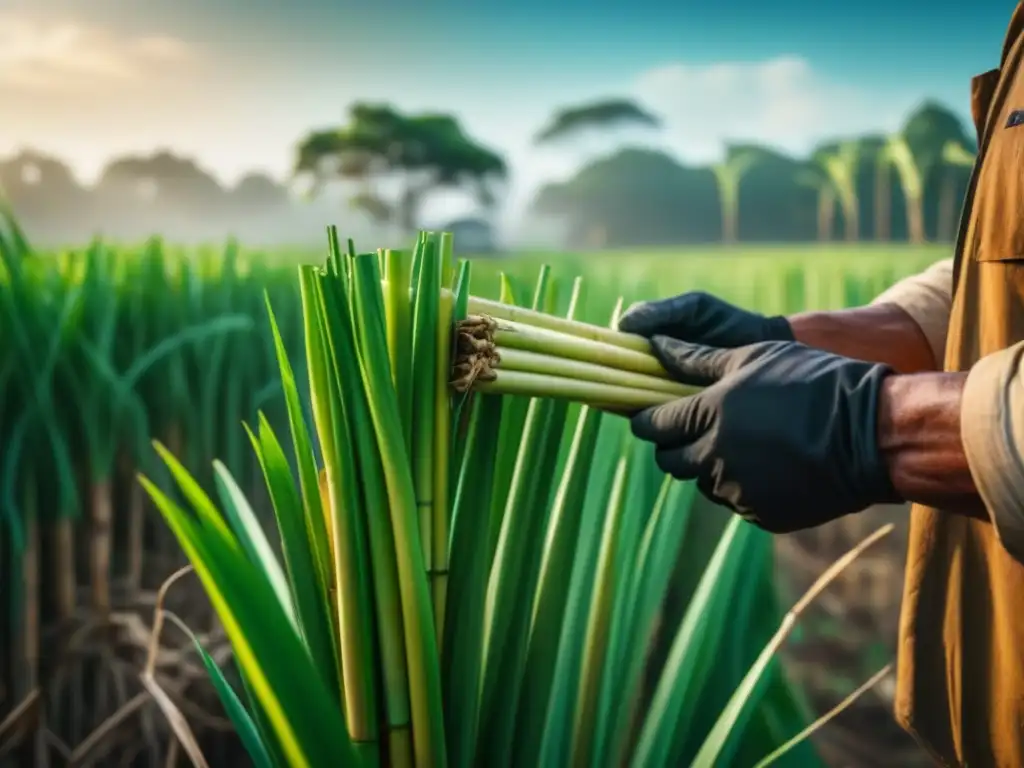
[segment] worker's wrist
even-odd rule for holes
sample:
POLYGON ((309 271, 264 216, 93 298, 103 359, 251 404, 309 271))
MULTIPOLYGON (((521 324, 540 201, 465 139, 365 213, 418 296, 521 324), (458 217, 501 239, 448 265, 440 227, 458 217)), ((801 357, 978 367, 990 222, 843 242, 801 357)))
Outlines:
POLYGON ((918 324, 898 306, 888 304, 833 311, 809 312, 792 315, 787 318, 796 340, 803 344, 847 357, 884 364, 901 373, 912 373, 935 370, 935 363, 930 344, 918 324))
POLYGON ((877 438, 880 455, 888 470, 893 489, 905 500, 944 508, 984 518, 984 511, 980 506, 961 439, 961 405, 967 373, 920 373, 909 375, 891 374, 882 383, 879 394, 877 438))

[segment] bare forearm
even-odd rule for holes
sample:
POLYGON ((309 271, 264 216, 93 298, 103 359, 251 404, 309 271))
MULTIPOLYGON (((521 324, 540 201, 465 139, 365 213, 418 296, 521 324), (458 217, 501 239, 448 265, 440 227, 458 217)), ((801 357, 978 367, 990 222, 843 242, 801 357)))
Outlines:
POLYGON ((902 374, 937 370, 937 365, 927 339, 915 321, 896 305, 884 304, 839 311, 802 313, 788 317, 797 342, 847 357, 885 364, 902 374))
POLYGON ((975 487, 961 439, 961 400, 967 373, 922 373, 911 375, 892 375, 883 383, 879 408, 878 432, 879 446, 897 492, 905 499, 988 521, 988 516, 975 487))

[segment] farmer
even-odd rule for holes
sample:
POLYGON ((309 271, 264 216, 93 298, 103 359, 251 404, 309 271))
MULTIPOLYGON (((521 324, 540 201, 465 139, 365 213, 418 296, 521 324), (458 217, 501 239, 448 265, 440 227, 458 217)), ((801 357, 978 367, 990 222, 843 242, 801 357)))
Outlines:
POLYGON ((632 422, 634 434, 657 445, 658 466, 679 479, 695 479, 702 493, 773 533, 810 528, 878 503, 913 502, 900 631, 896 716, 938 763, 949 766, 1024 768, 1024 62, 1024 2, 1014 11, 998 68, 972 80, 972 110, 980 146, 953 257, 893 286, 867 307, 835 312, 811 312, 785 318, 754 315, 699 292, 634 307, 623 317, 619 328, 648 336, 665 367, 680 381, 706 386, 702 393, 642 412, 632 422))

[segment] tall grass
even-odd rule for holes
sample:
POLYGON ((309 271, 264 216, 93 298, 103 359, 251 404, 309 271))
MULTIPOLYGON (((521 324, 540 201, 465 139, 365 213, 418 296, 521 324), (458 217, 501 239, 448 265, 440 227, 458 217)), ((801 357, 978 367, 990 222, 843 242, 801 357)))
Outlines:
MULTIPOLYGON (((684 486, 663 488, 644 447, 629 446, 622 422, 576 406, 512 398, 450 403, 425 393, 430 307, 420 304, 420 355, 415 355, 416 288, 436 278, 411 251, 386 253, 375 277, 386 277, 383 293, 355 292, 354 264, 366 279, 371 259, 339 258, 336 282, 311 269, 297 281, 289 256, 246 252, 238 246, 184 253, 156 238, 138 247, 99 242, 61 253, 35 253, 10 218, 0 237, 0 544, 4 575, 2 700, 14 706, 45 686, 49 728, 71 745, 82 743, 126 698, 120 671, 80 674, 72 657, 53 658, 53 628, 93 630, 98 655, 110 655, 95 628, 123 620, 126 608, 149 615, 154 587, 176 566, 179 547, 134 480, 141 470, 165 497, 184 510, 203 497, 217 502, 205 520, 242 548, 240 527, 250 532, 243 563, 266 564, 274 594, 316 671, 335 668, 323 681, 347 737, 386 757, 411 753, 417 710, 450 762, 464 764, 487 757, 487 741, 510 746, 503 760, 518 762, 533 755, 623 755, 637 749, 680 618, 661 609, 668 583, 692 608, 711 554, 723 539, 750 561, 745 580, 721 589, 735 608, 720 631, 715 665, 704 665, 684 690, 697 704, 658 716, 677 720, 675 749, 692 756, 781 615, 770 581, 770 541, 753 530, 723 538, 728 515, 703 507, 684 486), (422 566, 409 569, 405 594, 426 594, 437 659, 420 647, 422 672, 410 672, 406 610, 398 571, 399 529, 389 515, 367 515, 366 509, 389 509, 387 472, 411 477, 417 524, 404 535, 419 542, 422 566), (389 419, 383 399, 394 400, 406 461, 383 465, 371 406, 389 419), (369 635, 341 647, 338 615, 370 616, 369 635), (436 662, 443 718, 436 725, 437 699, 412 700, 410 680, 432 681, 436 662), (358 307, 385 328, 374 343, 337 307, 358 307), (156 437, 169 461, 196 481, 180 493, 149 444, 156 437), (392 390, 366 388, 367 363, 389 372, 392 390), (258 538, 269 511, 276 511, 282 534, 258 538), (353 721, 356 704, 377 714, 353 721), (270 333, 267 291, 278 333, 270 333), (358 597, 341 601, 340 583, 358 597), (586 643, 604 632, 604 646, 586 643)), ((915 270, 923 257, 849 261, 751 256, 742 281, 704 255, 684 263, 672 257, 556 257, 533 288, 537 260, 474 261, 473 293, 596 322, 608 322, 618 290, 634 299, 700 286, 769 311, 861 301, 899 275, 915 270), (585 295, 571 279, 577 272, 589 277, 585 295)), ((800 729, 808 714, 775 665, 733 762, 753 761, 800 729)), ((229 713, 247 712, 254 728, 238 730, 252 751, 258 739, 275 765, 285 755, 250 680, 226 668, 218 682, 229 713)), ((190 625, 208 625, 199 601, 184 597, 190 625)), ((458 288, 442 258, 437 283, 458 288)), ((435 376, 442 370, 443 347, 434 343, 435 376)), ((138 740, 102 748, 135 753, 138 740)), ((434 328, 445 327, 439 303, 434 328)))
MULTIPOLYGON (((222 472, 217 505, 167 451, 161 450, 188 502, 186 510, 147 479, 142 480, 189 555, 232 640, 248 700, 244 707, 218 672, 213 672, 239 732, 251 734, 250 753, 260 765, 682 765, 742 765, 763 757, 799 730, 805 715, 765 644, 782 617, 770 591, 771 540, 756 528, 731 517, 713 537, 690 538, 694 488, 653 477, 650 450, 629 439, 623 420, 557 399, 453 395, 446 385, 452 322, 465 317, 469 300, 469 264, 464 262, 455 281, 448 238, 421 232, 409 270, 380 270, 395 254, 340 252, 334 233, 326 266, 299 268, 313 420, 324 463, 321 475, 287 356, 280 361, 299 472, 265 471, 284 549, 305 554, 280 566, 229 474, 222 472), (661 665, 646 663, 674 566, 710 544, 712 552, 693 584, 689 605, 661 665), (395 362, 404 354, 412 357, 401 379, 395 362)), ((533 295, 533 311, 554 307, 558 283, 542 268, 533 295)), ((778 761, 814 765, 811 747, 801 743, 778 761)), ((280 441, 268 427, 253 442, 258 454, 280 441)), ((581 302, 581 282, 573 283, 566 314, 571 317, 581 302)))
POLYGON ((0 679, 4 713, 36 692, 44 693, 49 728, 73 748, 135 694, 107 649, 133 613, 150 614, 152 593, 181 559, 180 548, 148 502, 134 475, 145 468, 168 484, 149 442, 157 435, 207 486, 215 480, 209 462, 219 456, 262 505, 261 475, 238 424, 262 409, 271 421, 283 425, 278 364, 272 340, 262 332, 265 287, 280 302, 278 320, 290 354, 301 360, 301 307, 292 298, 291 269, 282 279, 231 244, 222 250, 179 255, 156 238, 136 249, 117 248, 97 240, 80 250, 49 254, 34 253, 10 216, 0 231, 0 490, 0 561, 3 565, 0 679), (70 656, 94 656, 87 666, 70 656))

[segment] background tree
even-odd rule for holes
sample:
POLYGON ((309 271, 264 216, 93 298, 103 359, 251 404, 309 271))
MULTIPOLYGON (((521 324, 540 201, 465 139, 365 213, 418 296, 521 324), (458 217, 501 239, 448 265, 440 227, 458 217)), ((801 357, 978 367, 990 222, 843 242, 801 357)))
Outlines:
MULTIPOLYGON (((949 142, 956 142, 966 147, 972 147, 974 143, 968 136, 961 120, 949 109, 933 101, 926 101, 910 114, 899 134, 909 154, 903 150, 900 141, 895 142, 892 146, 897 156, 901 158, 897 167, 902 183, 917 176, 917 183, 911 185, 917 195, 907 195, 907 215, 910 238, 913 242, 924 242, 928 232, 927 211, 941 211, 942 178, 946 170, 943 155, 945 148, 949 142), (910 170, 911 160, 916 169, 916 173, 910 170)), ((940 213, 935 218, 934 232, 939 235, 943 227, 940 213)), ((904 184, 905 195, 908 190, 904 184)))
MULTIPOLYGON (((564 151, 570 144, 576 151, 577 159, 582 160, 589 154, 585 149, 588 138, 597 137, 604 140, 610 136, 621 133, 622 129, 634 127, 656 129, 661 127, 661 119, 632 100, 623 98, 606 98, 560 109, 534 137, 534 144, 538 146, 556 145, 564 151)), ((599 222, 588 226, 582 237, 582 243, 588 247, 604 247, 609 243, 610 234, 607 226, 599 222)))
MULTIPOLYGON (((737 195, 738 210, 742 211, 742 219, 737 221, 736 239, 740 241, 777 242, 788 240, 812 240, 817 234, 816 217, 817 200, 812 189, 800 183, 799 176, 807 161, 758 144, 731 144, 730 153, 732 157, 745 157, 749 167, 743 169, 737 195)), ((711 233, 715 240, 721 240, 721 229, 711 233)), ((711 220, 702 230, 715 225, 711 220)))
POLYGON ((976 152, 967 148, 958 141, 952 140, 947 142, 943 148, 942 158, 943 164, 942 184, 940 192, 939 211, 939 227, 940 237, 946 240, 953 240, 955 233, 957 210, 957 184, 958 178, 963 169, 970 168, 975 164, 976 152))
POLYGON ((47 221, 49 227, 62 236, 89 218, 92 212, 89 207, 88 193, 76 180, 70 168, 58 158, 34 150, 26 149, 0 162, 0 191, 20 218, 26 222, 47 221))
POLYGON ((740 184, 744 176, 753 166, 757 159, 757 154, 746 147, 728 146, 725 158, 711 167, 716 179, 722 218, 722 241, 726 244, 734 244, 739 238, 739 224, 740 184))
MULTIPOLYGON (((566 181, 544 185, 534 199, 533 214, 560 221, 569 247, 581 247, 604 228, 607 245, 616 247, 720 242, 722 238, 722 215, 718 183, 711 167, 685 165, 663 151, 635 149, 625 149, 590 162, 566 181)), ((816 235, 816 198, 814 190, 799 183, 798 174, 806 162, 766 148, 749 145, 733 145, 732 156, 751 155, 752 163, 744 173, 738 196, 743 213, 741 239, 760 242, 812 241, 816 235)))
MULTIPOLYGON (((82 242, 98 232, 123 240, 172 231, 182 243, 211 242, 234 233, 257 245, 312 243, 325 224, 337 221, 339 195, 359 210, 343 216, 345 231, 358 239, 397 240, 397 225, 415 228, 434 191, 444 186, 468 192, 479 201, 493 201, 507 172, 500 157, 467 138, 453 119, 443 115, 403 115, 388 107, 357 104, 343 128, 310 133, 300 147, 295 167, 317 195, 328 182, 333 188, 310 205, 299 204, 295 188, 263 174, 251 173, 229 188, 193 161, 172 151, 113 159, 94 186, 79 184, 66 163, 37 151, 0 158, 0 181, 31 238, 44 246, 82 242)), ((809 157, 795 157, 753 144, 731 146, 727 158, 752 154, 750 168, 737 168, 735 188, 729 198, 729 173, 706 166, 688 165, 668 154, 639 148, 592 156, 564 181, 542 187, 532 210, 549 221, 522 220, 520 236, 534 236, 532 245, 546 247, 564 234, 566 247, 669 245, 720 242, 725 236, 746 242, 800 242, 837 235, 839 190, 803 178, 813 159, 822 152, 842 155, 840 141, 818 145, 809 157)), ((847 192, 844 219, 856 219, 859 232, 872 231, 878 240, 949 236, 970 172, 965 160, 945 154, 952 140, 970 154, 976 145, 955 113, 935 105, 924 105, 909 116, 898 136, 869 135, 855 139, 859 161, 851 174, 854 194, 847 192)), ((552 146, 571 147, 570 139, 590 133, 616 142, 628 125, 648 131, 659 119, 622 100, 608 100, 561 111, 541 133, 552 146)))
POLYGON ((923 180, 921 170, 904 135, 895 135, 890 137, 886 152, 888 158, 897 172, 905 199, 908 234, 908 239, 915 244, 923 244, 926 239, 923 203, 923 180))
POLYGON ((116 197, 126 194, 131 198, 152 201, 158 200, 178 212, 186 214, 208 211, 213 207, 218 207, 226 200, 226 192, 215 177, 201 168, 192 160, 165 150, 146 156, 126 156, 112 160, 102 171, 96 190, 99 195, 109 194, 116 197))
POLYGON ((859 199, 857 188, 857 176, 861 160, 860 147, 856 140, 849 140, 839 143, 835 148, 819 150, 812 159, 822 168, 839 203, 843 214, 845 239, 850 242, 858 241, 860 228, 859 199))
POLYGON ((882 242, 890 240, 892 235, 892 210, 893 166, 891 156, 888 150, 888 138, 882 138, 872 149, 873 188, 874 204, 874 236, 877 241, 882 242))
POLYGON ((650 245, 717 240, 720 233, 720 209, 717 201, 715 177, 710 169, 686 167, 664 152, 644 149, 624 149, 586 165, 566 181, 544 185, 535 196, 532 207, 535 214, 565 221, 568 243, 580 243, 593 239, 603 229, 607 246, 650 245))
POLYGON ((244 175, 230 192, 231 197, 235 207, 244 211, 261 212, 287 206, 289 202, 289 193, 285 186, 266 174, 253 172, 244 175))
POLYGON ((133 239, 146 237, 155 232, 188 231, 203 239, 215 238, 222 227, 227 227, 230 220, 230 205, 228 192, 213 175, 204 170, 192 159, 177 155, 167 149, 148 155, 129 155, 112 159, 103 169, 92 193, 99 226, 113 228, 119 236, 133 239))
POLYGON ((310 177, 314 195, 331 179, 349 179, 360 183, 361 191, 350 201, 375 218, 398 225, 404 233, 414 232, 419 226, 421 205, 429 193, 444 187, 471 191, 481 205, 487 208, 493 206, 496 193, 491 184, 507 177, 507 167, 502 157, 469 138, 454 117, 442 114, 404 115, 389 106, 357 104, 350 109, 348 124, 340 128, 314 132, 299 144, 295 169, 296 177, 310 177))
POLYGON ((539 145, 578 139, 584 134, 595 131, 605 133, 626 126, 638 126, 650 128, 661 128, 661 119, 629 99, 611 98, 560 109, 552 118, 547 125, 538 132, 534 139, 535 144, 539 145))
POLYGON ((816 215, 817 235, 819 242, 827 242, 833 239, 836 204, 836 197, 835 188, 831 179, 819 162, 809 162, 801 169, 796 178, 800 184, 814 190, 817 200, 816 215))

